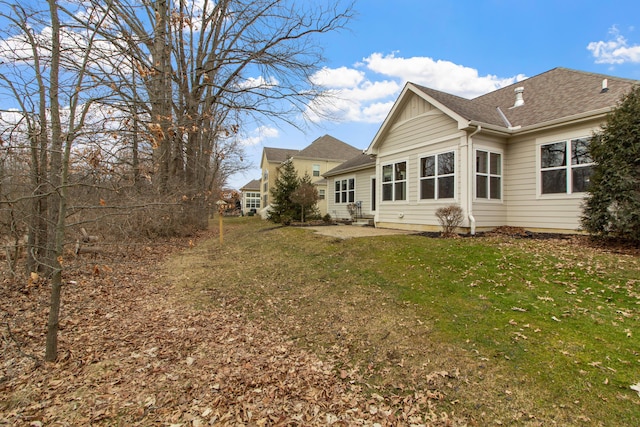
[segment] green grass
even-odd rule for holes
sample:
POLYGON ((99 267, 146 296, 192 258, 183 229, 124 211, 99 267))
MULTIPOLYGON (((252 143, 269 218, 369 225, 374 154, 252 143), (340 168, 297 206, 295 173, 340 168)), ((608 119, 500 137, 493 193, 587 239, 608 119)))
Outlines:
POLYGON ((640 425, 640 398, 629 386, 640 381, 640 261, 637 256, 609 253, 585 245, 578 240, 538 241, 500 237, 449 239, 436 239, 419 236, 394 236, 340 240, 319 236, 301 228, 278 228, 256 218, 225 219, 225 245, 214 238, 181 255, 169 267, 175 273, 189 274, 188 280, 180 280, 193 302, 231 305, 257 320, 286 333, 301 346, 333 360, 337 368, 355 373, 353 379, 376 391, 410 392, 419 388, 442 389, 444 397, 439 404, 483 425, 490 422, 571 425, 640 425), (437 381, 429 373, 443 371, 460 373, 437 381))

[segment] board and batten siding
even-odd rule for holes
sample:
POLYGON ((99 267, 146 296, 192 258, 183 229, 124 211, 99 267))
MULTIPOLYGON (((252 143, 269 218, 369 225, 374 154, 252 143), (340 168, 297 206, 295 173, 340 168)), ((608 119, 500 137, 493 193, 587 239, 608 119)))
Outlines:
POLYGON ((437 109, 433 108, 414 109, 407 113, 413 102, 408 102, 404 109, 399 115, 399 120, 392 124, 388 132, 379 146, 377 157, 377 193, 378 207, 376 219, 377 226, 420 230, 430 230, 440 228, 434 213, 438 208, 460 202, 461 178, 462 155, 460 146, 465 133, 459 130, 455 121, 437 109), (420 158, 449 151, 455 152, 456 170, 456 195, 454 199, 432 200, 419 200, 419 180, 420 158), (402 201, 382 201, 382 168, 385 164, 407 161, 407 198, 402 201), (417 117, 409 114, 420 111, 417 117))
POLYGON ((544 231, 575 232, 580 229, 580 217, 582 213, 582 205, 586 193, 544 195, 540 194, 539 184, 540 176, 540 146, 544 144, 591 136, 592 132, 599 128, 600 123, 594 122, 565 128, 560 131, 539 133, 510 141, 507 148, 505 157, 507 161, 505 172, 504 195, 507 205, 507 214, 506 225, 544 231))

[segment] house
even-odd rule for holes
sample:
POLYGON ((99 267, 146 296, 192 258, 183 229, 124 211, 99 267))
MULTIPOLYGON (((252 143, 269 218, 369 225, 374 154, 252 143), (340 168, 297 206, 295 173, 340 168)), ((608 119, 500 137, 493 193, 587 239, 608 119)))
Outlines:
POLYGON ((473 99, 467 99, 411 83, 407 83, 365 153, 375 158, 375 166, 330 171, 326 176, 333 191, 328 210, 343 216, 342 188, 346 179, 348 192, 354 178, 354 200, 361 200, 374 217, 376 226, 421 231, 441 230, 435 214, 438 208, 455 204, 462 208, 465 218, 461 230, 473 233, 501 226, 522 227, 533 231, 571 233, 580 229, 581 205, 585 196, 593 163, 588 154, 589 137, 605 123, 608 114, 638 81, 560 68, 556 68, 473 99))
POLYGON ((320 199, 318 203, 318 208, 321 215, 327 214, 327 202, 326 198, 327 184, 323 174, 363 151, 329 135, 325 135, 318 138, 302 150, 298 150, 264 147, 260 167, 262 171, 261 181, 262 215, 265 215, 269 205, 270 191, 275 185, 279 172, 279 167, 290 157, 298 174, 302 178, 306 173, 310 176, 313 184, 317 187, 320 199))
POLYGON ((261 200, 260 187, 261 183, 259 179, 255 179, 244 185, 240 190, 242 195, 241 207, 242 205, 242 213, 245 215, 251 212, 253 214, 260 210, 261 206, 261 200))

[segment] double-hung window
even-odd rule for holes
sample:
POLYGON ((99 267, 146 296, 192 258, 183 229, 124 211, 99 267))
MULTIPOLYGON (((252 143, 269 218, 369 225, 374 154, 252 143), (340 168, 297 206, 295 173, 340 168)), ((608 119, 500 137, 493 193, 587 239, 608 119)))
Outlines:
POLYGON ((313 164, 312 167, 312 173, 313 177, 319 177, 320 175, 320 165, 318 164, 313 164))
POLYGON ((260 207, 261 198, 260 197, 260 193, 256 192, 248 192, 245 197, 246 201, 245 208, 250 209, 259 209, 260 207))
POLYGON ((407 162, 398 162, 392 164, 384 165, 382 169, 382 201, 393 201, 406 200, 407 184, 407 162))
POLYGON ((501 179, 502 173, 502 158, 501 154, 482 150, 476 150, 476 199, 498 200, 501 199, 501 189, 502 183, 501 179))
POLYGON ((353 203, 355 200, 355 178, 348 178, 350 179, 336 180, 335 184, 334 203, 353 203))
POLYGON ((540 184, 541 194, 568 194, 585 192, 588 188, 592 171, 593 161, 588 153, 589 143, 589 138, 578 138, 570 140, 541 145, 540 150, 540 184))
POLYGON ((455 198, 455 153, 452 151, 420 158, 420 199, 425 200, 433 199, 431 200, 455 198))

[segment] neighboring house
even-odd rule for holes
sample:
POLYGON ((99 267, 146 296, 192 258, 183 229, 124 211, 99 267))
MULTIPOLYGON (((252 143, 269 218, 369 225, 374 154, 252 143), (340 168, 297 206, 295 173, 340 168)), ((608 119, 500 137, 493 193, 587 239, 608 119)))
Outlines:
POLYGON ((261 170, 261 181, 260 190, 262 202, 262 210, 265 210, 269 206, 270 200, 270 189, 274 187, 277 178, 279 173, 279 169, 283 162, 294 155, 300 150, 264 147, 260 166, 261 170))
POLYGON ((256 213, 260 210, 261 206, 261 195, 260 191, 261 181, 258 179, 251 181, 245 185, 240 189, 242 196, 242 211, 244 215, 250 212, 256 213))
POLYGON ((270 191, 274 186, 279 173, 279 169, 283 162, 291 158, 299 177, 303 177, 305 173, 309 175, 319 194, 318 208, 321 215, 327 214, 327 183, 323 174, 363 151, 354 147, 329 135, 325 135, 316 139, 308 146, 301 150, 284 149, 264 147, 260 166, 262 171, 261 184, 261 192, 263 216, 270 203, 270 191))
POLYGON ((353 200, 363 200, 365 208, 375 211, 375 226, 423 231, 440 230, 434 211, 441 207, 456 204, 464 210, 463 231, 487 230, 500 226, 522 227, 533 231, 574 232, 580 228, 581 206, 589 184, 592 162, 587 152, 590 137, 606 120, 606 116, 638 81, 577 71, 563 68, 557 68, 470 100, 411 83, 406 85, 365 153, 375 157, 375 169, 336 169, 326 175, 335 192, 331 209, 340 217, 344 215, 342 197, 338 204, 338 188, 346 179, 348 191, 353 177, 355 186, 353 200), (369 193, 374 194, 374 204, 367 200, 369 193), (375 179, 375 193, 370 190, 375 179))

